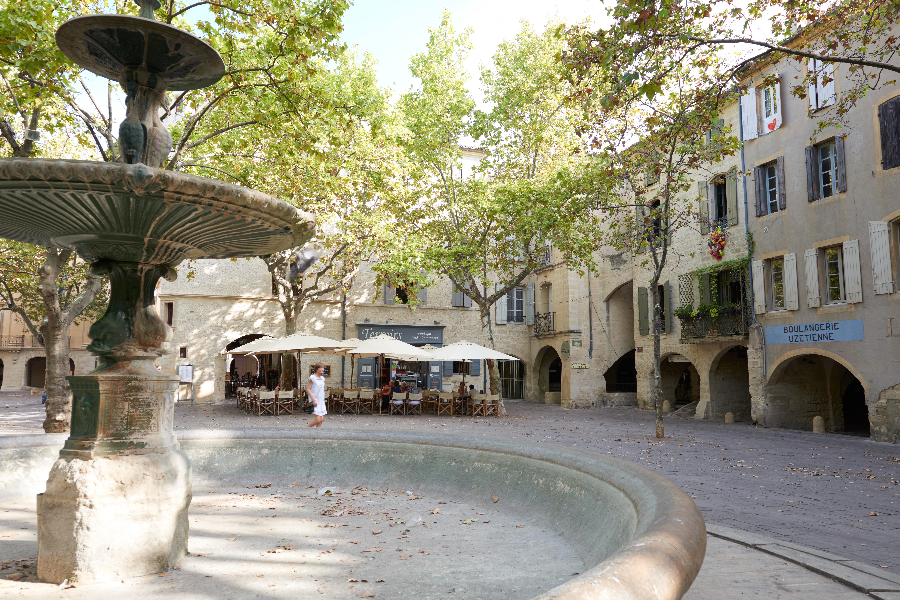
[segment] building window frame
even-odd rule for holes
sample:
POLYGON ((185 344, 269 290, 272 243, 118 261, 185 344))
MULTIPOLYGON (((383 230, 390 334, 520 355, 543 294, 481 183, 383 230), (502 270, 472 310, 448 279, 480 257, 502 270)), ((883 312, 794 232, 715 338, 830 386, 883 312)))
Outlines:
POLYGON ((822 252, 823 260, 823 269, 825 277, 825 304, 839 304, 846 303, 846 294, 844 276, 843 253, 843 245, 824 247, 822 252))
POLYGON ((165 312, 166 324, 171 327, 174 321, 174 302, 165 302, 164 304, 165 312))
POLYGON ((817 174, 819 181, 819 192, 820 198, 827 198, 836 195, 837 191, 837 165, 835 144, 834 140, 815 145, 816 156, 817 174))
POLYGON ((770 304, 773 311, 780 311, 787 310, 786 306, 785 283, 784 256, 771 258, 768 262, 770 297, 770 304))
POLYGON ((779 211, 779 192, 777 163, 773 162, 762 166, 764 181, 764 189, 766 196, 766 207, 769 214, 773 214, 779 211))
POLYGON ((724 178, 718 178, 713 181, 713 189, 715 214, 713 220, 714 222, 719 223, 727 220, 728 207, 727 198, 727 185, 724 178))
POLYGON ((506 309, 507 323, 525 323, 525 287, 515 287, 510 290, 506 296, 506 301, 507 305, 506 309))

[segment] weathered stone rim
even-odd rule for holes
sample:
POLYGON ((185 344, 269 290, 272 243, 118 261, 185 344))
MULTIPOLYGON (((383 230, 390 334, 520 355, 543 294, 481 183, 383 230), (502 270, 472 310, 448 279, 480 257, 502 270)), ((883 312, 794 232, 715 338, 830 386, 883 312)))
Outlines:
MULTIPOLYGON (((178 432, 182 441, 270 440, 293 440, 352 441, 422 445, 466 449, 527 458, 548 463, 594 477, 617 489, 632 502, 637 518, 634 535, 623 547, 579 576, 539 596, 534 600, 582 600, 602 598, 625 600, 678 599, 685 594, 699 572, 706 550, 706 528, 699 509, 681 489, 660 475, 626 461, 588 451, 547 444, 509 441, 460 435, 411 432, 383 432, 352 430, 287 430, 192 430, 178 432)), ((61 435, 48 436, 28 436, 0 439, 0 449, 59 445, 65 438, 61 435)))

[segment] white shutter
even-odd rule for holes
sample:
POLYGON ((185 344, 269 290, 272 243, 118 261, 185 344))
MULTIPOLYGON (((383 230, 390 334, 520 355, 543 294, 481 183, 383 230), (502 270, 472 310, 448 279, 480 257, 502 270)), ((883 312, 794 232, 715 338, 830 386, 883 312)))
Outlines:
POLYGON ((756 87, 751 87, 746 95, 742 96, 740 100, 743 138, 745 140, 751 140, 759 137, 757 110, 757 106, 756 87))
POLYGON ((847 303, 857 303, 862 302, 862 290, 860 269, 859 248, 859 244, 858 240, 851 240, 843 243, 843 257, 844 283, 847 303))
MULTIPOLYGON (((495 302, 496 316, 495 320, 497 324, 506 324, 507 320, 506 318, 507 314, 507 295, 502 296, 495 302)), ((495 292, 499 290, 501 286, 499 284, 495 284, 495 292)))
POLYGON ((817 61, 809 58, 807 68, 809 76, 808 87, 808 96, 810 109, 814 110, 819 108, 817 92, 820 76, 817 71, 817 61))
MULTIPOLYGON (((765 135, 774 131, 780 127, 782 122, 781 103, 780 87, 782 82, 778 79, 774 85, 768 87, 763 90, 763 95, 769 94, 771 105, 771 110, 763 109, 762 129, 759 135, 765 135)), ((765 98, 763 98, 763 103, 765 106, 765 98)))
POLYGON ((775 83, 773 87, 775 96, 776 108, 774 116, 774 126, 771 131, 778 129, 782 124, 782 102, 780 90, 781 84, 781 80, 780 77, 775 83))
POLYGON ((887 222, 881 221, 869 221, 870 249, 875 294, 888 294, 893 293, 893 287, 889 240, 889 226, 887 222))
POLYGON ((759 260, 752 262, 753 293, 754 295, 754 310, 756 314, 764 313, 766 309, 766 296, 764 276, 763 261, 759 260))
POLYGON ((799 306, 798 279, 797 275, 796 254, 791 253, 784 255, 784 286, 785 310, 798 310, 799 306))
MULTIPOLYGON (((531 283, 526 285, 526 325, 534 325, 535 317, 535 283, 531 283)), ((590 278, 587 283, 590 285, 590 278)))
POLYGON ((817 249, 813 248, 805 250, 805 267, 807 294, 807 304, 810 309, 821 306, 821 301, 819 288, 818 261, 817 249))
POLYGON ((836 101, 835 80, 834 82, 835 73, 834 64, 818 62, 818 68, 820 72, 817 77, 818 99, 819 97, 818 107, 821 108, 833 105, 836 101), (826 77, 831 81, 825 82, 826 77))

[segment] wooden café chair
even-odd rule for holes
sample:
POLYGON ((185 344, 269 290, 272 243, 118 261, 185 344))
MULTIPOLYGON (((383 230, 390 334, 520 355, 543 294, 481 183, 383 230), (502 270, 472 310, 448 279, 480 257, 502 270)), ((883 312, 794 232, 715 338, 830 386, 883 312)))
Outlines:
POLYGON ((343 392, 339 407, 337 412, 343 414, 349 412, 355 414, 359 414, 359 392, 356 390, 345 390, 343 392))
POLYGON ((276 416, 276 391, 266 391, 264 390, 259 392, 257 408, 255 412, 259 416, 268 414, 269 415, 276 416))
POLYGON ((359 391, 358 414, 366 413, 372 415, 375 409, 375 394, 373 389, 362 389, 359 391))
POLYGON ((391 399, 390 414, 406 414, 405 397, 406 393, 401 392, 399 393, 392 393, 391 399))
POLYGON ((410 393, 407 404, 407 414, 415 414, 422 415, 422 403, 423 397, 422 393, 415 393, 417 394, 410 393))
POLYGON ((485 416, 499 416, 499 409, 501 397, 500 394, 488 394, 487 397, 485 407, 485 416))
POLYGON ((438 415, 443 414, 453 415, 454 401, 454 397, 453 393, 441 392, 438 394, 437 413, 438 415))
POLYGON ((487 395, 482 393, 474 393, 470 403, 470 414, 473 416, 487 416, 487 395))
POLYGON ((275 403, 275 415, 288 414, 293 414, 294 400, 294 396, 293 391, 281 391, 276 392, 275 403))

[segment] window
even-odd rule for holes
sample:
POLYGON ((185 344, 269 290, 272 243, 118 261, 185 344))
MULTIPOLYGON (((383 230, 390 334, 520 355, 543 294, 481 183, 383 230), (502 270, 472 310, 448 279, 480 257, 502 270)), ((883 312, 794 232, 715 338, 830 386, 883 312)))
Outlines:
POLYGON ((721 271, 715 274, 715 278, 718 291, 718 301, 719 305, 730 305, 735 303, 739 304, 743 302, 740 277, 731 271, 721 271))
POLYGON ((770 265, 772 296, 772 305, 774 310, 783 310, 786 308, 785 301, 784 276, 784 258, 771 259, 770 265))
POLYGON ((721 135, 723 131, 725 123, 724 119, 718 118, 720 119, 715 119, 709 131, 707 131, 707 142, 709 143, 713 141, 716 137, 721 135))
POLYGON ((886 170, 900 167, 900 97, 891 100, 881 105, 878 110, 882 158, 882 168, 886 170))
POLYGON ((778 185, 776 165, 773 163, 764 167, 764 180, 766 203, 769 215, 779 211, 778 198, 778 185))
POLYGON ((459 307, 470 308, 472 305, 472 299, 462 291, 461 291, 454 287, 451 300, 451 307, 459 307))
POLYGON ((717 181, 713 183, 714 193, 714 220, 720 222, 727 219, 727 198, 726 185, 724 181, 717 181))
POLYGON ((471 362, 453 361, 453 374, 460 374, 469 375, 471 362))
POLYGON ((778 100, 775 86, 767 86, 763 92, 763 115, 764 121, 767 121, 779 112, 778 100))
POLYGON ((180 347, 179 350, 179 357, 182 358, 187 358, 187 348, 185 347, 180 347))
POLYGON ((836 171, 835 148, 834 141, 816 146, 816 150, 818 163, 818 170, 820 198, 826 198, 835 194, 836 186, 836 171))
POLYGON ((651 214, 654 214, 652 221, 652 234, 651 234, 653 238, 659 238, 661 234, 661 217, 659 213, 661 204, 658 199, 651 204, 651 214))
POLYGON ((833 246, 825 249, 824 253, 826 282, 826 303, 844 302, 845 298, 842 249, 841 246, 833 246))
POLYGON ((833 105, 836 100, 834 65, 820 60, 810 59, 808 63, 808 72, 810 76, 808 84, 808 91, 809 107, 811 112, 833 105))
POLYGON ((659 315, 659 325, 660 331, 664 333, 668 331, 666 318, 667 314, 668 295, 667 294, 665 285, 658 285, 658 301, 660 306, 659 315))
POLYGON ((169 327, 173 325, 174 307, 174 302, 165 302, 165 313, 166 323, 169 327))
POLYGON ((396 288, 395 293, 395 302, 402 304, 409 304, 409 297, 406 288, 402 287, 400 288, 396 288))
POLYGON ((507 307, 507 322, 521 323, 525 321, 525 289, 521 287, 517 287, 509 291, 506 297, 507 307))

